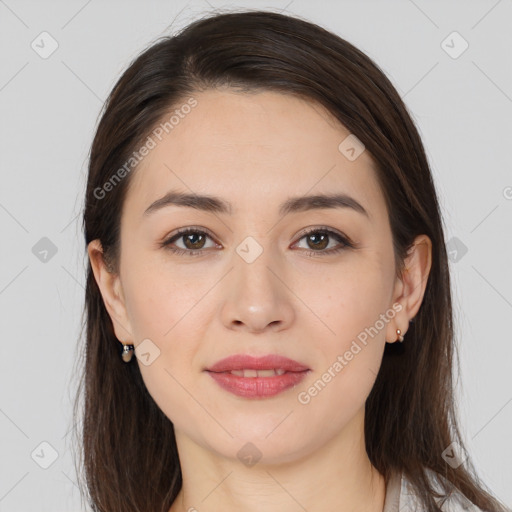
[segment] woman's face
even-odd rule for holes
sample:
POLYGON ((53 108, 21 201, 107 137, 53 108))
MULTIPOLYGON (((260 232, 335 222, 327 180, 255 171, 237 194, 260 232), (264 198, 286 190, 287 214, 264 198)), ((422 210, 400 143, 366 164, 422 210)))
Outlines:
POLYGON ((320 106, 275 92, 240 93, 228 89, 195 93, 196 105, 173 126, 148 154, 134 173, 123 208, 121 227, 121 254, 118 287, 120 299, 114 322, 118 339, 136 346, 137 362, 151 396, 174 425, 178 436, 229 458, 249 451, 269 462, 290 460, 310 454, 356 423, 360 430, 364 404, 378 373, 386 340, 395 341, 397 327, 404 330, 408 322, 400 308, 401 281, 395 278, 395 263, 388 215, 370 155, 350 139, 341 144, 350 133, 331 118, 320 106), (215 363, 231 355, 259 356, 278 355, 295 361, 308 371, 297 372, 278 360, 261 367, 287 367, 285 375, 256 374, 249 361, 239 363, 252 372, 233 374, 208 371, 215 363), (170 202, 153 203, 170 193, 191 195, 196 208, 170 202), (334 202, 307 199, 316 195, 347 196, 334 202), (208 195, 229 206, 222 210, 215 202, 198 199, 208 195), (186 227, 196 233, 177 236, 177 231, 186 227))

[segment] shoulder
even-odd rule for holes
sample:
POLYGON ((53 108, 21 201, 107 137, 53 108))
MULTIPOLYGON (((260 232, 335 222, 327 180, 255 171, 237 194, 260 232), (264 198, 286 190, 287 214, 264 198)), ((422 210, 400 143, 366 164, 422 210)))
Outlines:
MULTIPOLYGON (((439 498, 435 497, 434 498, 440 509, 444 512, 484 512, 463 495, 460 491, 454 489, 449 496, 439 498)), ((402 512, 425 512, 425 511, 413 487, 407 479, 405 475, 401 475, 400 488, 400 493, 399 510, 402 512)), ((432 486, 440 493, 444 492, 439 483, 446 481, 443 476, 430 470, 426 470, 431 480, 432 486)))

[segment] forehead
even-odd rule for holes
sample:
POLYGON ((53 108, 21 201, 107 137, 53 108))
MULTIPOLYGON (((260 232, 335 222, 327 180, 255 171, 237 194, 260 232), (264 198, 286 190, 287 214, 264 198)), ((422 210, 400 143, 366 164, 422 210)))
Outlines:
MULTIPOLYGON (((376 178, 373 159, 366 150, 352 162, 340 151, 339 146, 351 133, 320 105, 289 95, 270 91, 242 93, 227 89, 203 91, 192 95, 197 103, 192 109, 183 109, 189 113, 177 115, 158 138, 151 134, 155 145, 134 172, 126 202, 141 212, 152 202, 172 189, 190 193, 206 193, 225 198, 234 205, 235 214, 239 208, 257 207, 273 201, 281 203, 283 198, 310 193, 344 192, 356 196, 371 209, 370 203, 377 207, 384 204, 376 178)), ((162 123, 168 121, 175 110, 180 108, 179 103, 162 119, 162 123)))

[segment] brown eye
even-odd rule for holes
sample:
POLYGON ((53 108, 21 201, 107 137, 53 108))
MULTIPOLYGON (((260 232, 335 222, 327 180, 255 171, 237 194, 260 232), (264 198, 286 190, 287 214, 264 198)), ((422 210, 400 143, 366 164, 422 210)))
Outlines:
MULTIPOLYGON (((201 230, 188 228, 178 231, 178 233, 172 236, 161 244, 161 246, 177 254, 198 255, 207 250, 206 244, 207 240, 213 238, 207 233, 201 230), (181 246, 177 244, 183 244, 181 246)), ((212 244, 210 248, 216 246, 212 239, 212 244)))
POLYGON ((348 238, 338 233, 326 228, 313 228, 303 234, 299 241, 305 239, 306 240, 307 247, 301 247, 305 249, 308 256, 325 256, 330 255, 354 246, 349 240, 348 238))

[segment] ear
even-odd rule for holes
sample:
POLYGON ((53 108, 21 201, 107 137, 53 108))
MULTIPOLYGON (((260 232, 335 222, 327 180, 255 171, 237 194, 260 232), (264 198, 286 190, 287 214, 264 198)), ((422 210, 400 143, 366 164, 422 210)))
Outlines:
POLYGON ((115 334, 120 342, 133 344, 133 339, 131 327, 126 310, 122 287, 119 275, 109 270, 106 264, 101 243, 98 239, 91 241, 88 245, 88 253, 93 273, 97 284, 100 290, 104 303, 113 325, 115 334))
POLYGON ((406 333, 410 321, 417 313, 421 305, 425 291, 431 267, 432 257, 432 243, 430 239, 427 235, 422 234, 415 238, 412 246, 409 250, 404 263, 404 268, 400 277, 395 280, 394 298, 393 303, 398 303, 403 307, 396 315, 393 322, 389 322, 386 335, 386 340, 391 343, 397 340, 396 329, 400 329, 402 337, 406 333))

